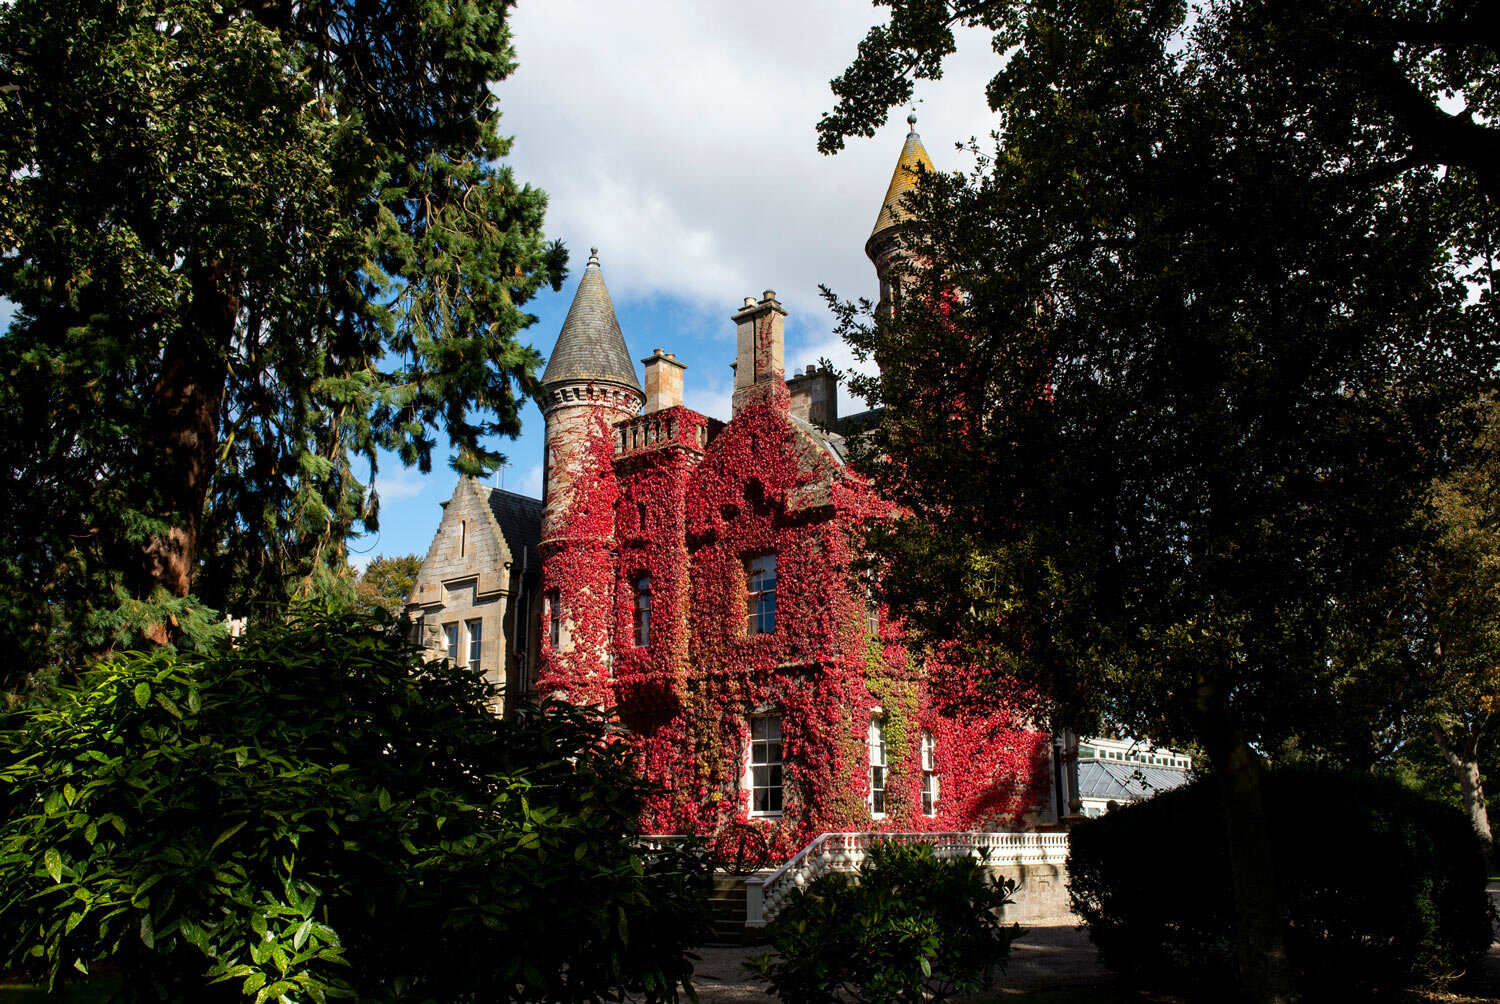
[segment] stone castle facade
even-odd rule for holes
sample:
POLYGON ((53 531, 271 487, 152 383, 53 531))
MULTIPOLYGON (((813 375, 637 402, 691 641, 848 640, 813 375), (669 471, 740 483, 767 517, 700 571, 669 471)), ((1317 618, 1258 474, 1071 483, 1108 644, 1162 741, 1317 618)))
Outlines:
MULTIPOLYGON (((1052 736, 1022 708, 991 708, 983 713, 948 707, 928 687, 934 660, 908 648, 900 621, 872 600, 857 571, 857 526, 887 509, 846 465, 846 421, 839 420, 834 376, 814 369, 788 377, 784 370, 784 310, 772 291, 746 299, 734 315, 736 351, 732 417, 725 423, 683 406, 684 364, 659 348, 643 360, 644 382, 638 379, 595 254, 591 255, 541 381, 539 403, 546 421, 544 495, 541 502, 462 478, 448 503, 407 606, 431 652, 483 670, 505 708, 553 697, 616 709, 658 791, 641 826, 650 833, 740 833, 778 857, 825 830, 949 830, 1045 824, 1065 810, 1066 780, 1052 736)), ((928 158, 914 130, 909 134, 866 250, 880 275, 882 300, 891 297, 890 269, 902 250, 896 209, 928 158)))

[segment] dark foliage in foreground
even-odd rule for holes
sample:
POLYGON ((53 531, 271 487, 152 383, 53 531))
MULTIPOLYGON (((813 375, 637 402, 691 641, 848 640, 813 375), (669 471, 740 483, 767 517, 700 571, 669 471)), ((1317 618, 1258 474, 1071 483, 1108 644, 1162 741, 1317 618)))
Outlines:
MULTIPOLYGON (((1410 986, 1459 973, 1477 963, 1492 941, 1492 917, 1485 890, 1486 874, 1478 839, 1463 815, 1388 780, 1367 775, 1283 770, 1266 776, 1269 821, 1284 912, 1287 951, 1301 988, 1306 991, 1410 986)), ((1073 908, 1084 917, 1106 963, 1136 983, 1172 989, 1205 990, 1234 984, 1235 958, 1234 910, 1217 786, 1207 779, 1109 814, 1074 830, 1069 865, 1073 908)))
POLYGON ((939 860, 930 845, 875 844, 853 882, 846 874, 826 873, 792 899, 766 930, 767 941, 781 958, 763 954, 747 963, 785 1004, 821 1004, 834 999, 876 1004, 936 1001, 989 985, 996 969, 1005 969, 1012 943, 1024 933, 1017 925, 1002 926, 999 911, 1015 888, 1014 881, 996 879, 974 858, 939 860))
POLYGON ((630 837, 643 788, 613 727, 599 716, 559 706, 502 720, 488 709, 491 692, 479 676, 445 665, 425 665, 397 629, 381 619, 308 610, 210 656, 129 653, 93 669, 51 705, 14 718, 3 738, 13 764, 0 773, 0 938, 4 962, 46 982, 107 961, 126 973, 125 993, 133 1001, 212 1001, 346 998, 367 1001, 590 1001, 607 999, 674 1000, 692 970, 684 951, 704 933, 707 873, 693 850, 644 851, 630 837))

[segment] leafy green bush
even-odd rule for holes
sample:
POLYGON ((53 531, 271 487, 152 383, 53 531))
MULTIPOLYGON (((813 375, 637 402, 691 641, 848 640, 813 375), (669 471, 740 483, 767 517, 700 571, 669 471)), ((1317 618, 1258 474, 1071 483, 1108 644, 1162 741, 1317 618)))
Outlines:
MULTIPOLYGON (((1472 828, 1461 814, 1388 780, 1367 775, 1283 770, 1266 777, 1267 805, 1290 959, 1304 990, 1405 986, 1461 971, 1478 961, 1491 943, 1492 922, 1481 850, 1472 828)), ((1081 825, 1073 830, 1069 863, 1071 899, 1107 964, 1138 983, 1187 989, 1231 986, 1235 969, 1234 914, 1217 787, 1207 778, 1081 825)))
POLYGON ((854 879, 839 873, 823 874, 790 900, 766 930, 766 938, 778 958, 769 953, 750 960, 746 967, 768 982, 783 1004, 822 1004, 837 999, 870 1004, 911 1004, 943 1000, 952 995, 990 985, 996 969, 1004 970, 1012 942, 1024 933, 1017 925, 1002 926, 998 913, 1016 887, 1013 880, 998 880, 973 858, 939 860, 929 845, 875 844, 854 879))
POLYGON ((644 791, 612 726, 594 714, 556 706, 503 721, 486 708, 489 692, 479 676, 444 665, 425 665, 387 620, 304 609, 287 624, 252 632, 235 647, 212 655, 128 654, 92 670, 51 705, 22 713, 3 736, 12 762, 0 774, 0 947, 5 963, 48 981, 103 961, 119 967, 132 1000, 434 1001, 591 1001, 633 990, 642 1000, 673 1000, 692 972, 684 952, 706 933, 707 871, 697 850, 642 851, 628 838, 644 791))

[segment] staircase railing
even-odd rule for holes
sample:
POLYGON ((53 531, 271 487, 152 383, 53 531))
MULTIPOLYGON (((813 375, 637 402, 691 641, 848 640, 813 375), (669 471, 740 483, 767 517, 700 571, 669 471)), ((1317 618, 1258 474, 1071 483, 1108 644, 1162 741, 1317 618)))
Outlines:
POLYGON ((855 872, 866 858, 869 848, 879 842, 932 845, 938 859, 973 857, 993 866, 1020 865, 1060 865, 1066 862, 1069 846, 1067 833, 1011 832, 828 832, 820 835, 769 876, 751 876, 746 879, 746 926, 763 926, 778 914, 792 894, 827 872, 855 872))

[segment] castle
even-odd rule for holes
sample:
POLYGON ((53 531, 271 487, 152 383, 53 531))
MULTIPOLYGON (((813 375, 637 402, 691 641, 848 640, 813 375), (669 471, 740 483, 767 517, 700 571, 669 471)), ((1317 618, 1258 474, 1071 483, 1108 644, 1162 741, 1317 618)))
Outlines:
MULTIPOLYGON (((901 623, 873 600, 857 575, 857 524, 887 507, 847 465, 834 376, 813 368, 787 378, 784 365, 784 310, 772 291, 746 299, 733 316, 737 338, 731 418, 725 423, 683 407, 684 364, 659 348, 645 359, 642 387, 593 252, 541 379, 546 451, 542 502, 462 478, 448 503, 407 605, 429 650, 487 673, 506 707, 554 696, 616 709, 658 790, 641 823, 645 833, 706 833, 751 826, 774 855, 786 855, 825 830, 959 830, 1044 824, 1066 812, 1066 774, 1051 735, 1022 708, 946 709, 928 687, 930 660, 907 647, 901 623)), ((913 127, 906 141, 866 249, 889 298, 892 264, 902 252, 899 203, 929 159, 913 127)))

